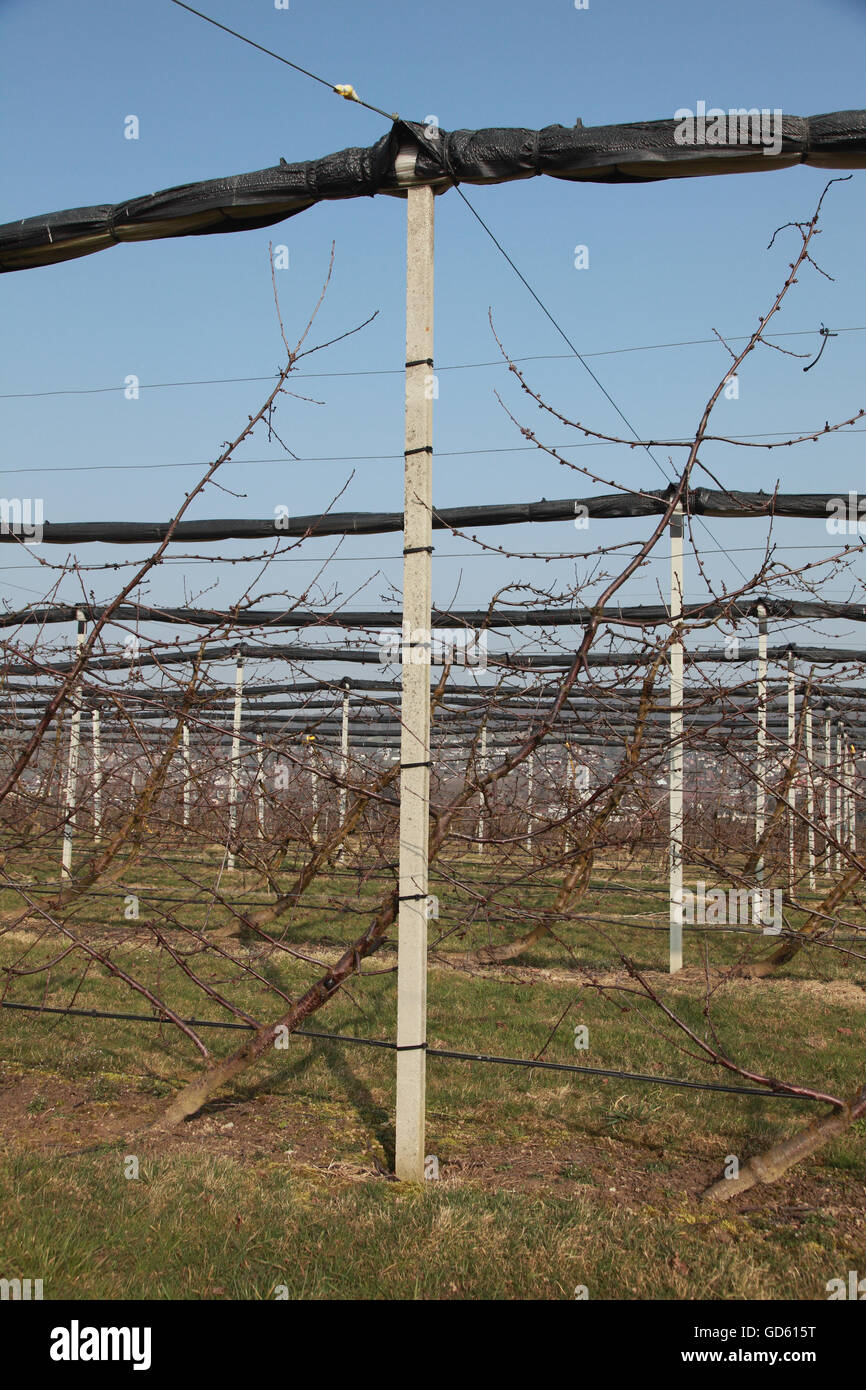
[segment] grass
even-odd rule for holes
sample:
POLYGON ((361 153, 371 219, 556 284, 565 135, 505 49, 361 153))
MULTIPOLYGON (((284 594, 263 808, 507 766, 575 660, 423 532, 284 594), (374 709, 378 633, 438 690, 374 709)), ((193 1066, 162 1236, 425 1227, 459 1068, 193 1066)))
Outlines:
POLYGON ((664 1210, 645 1204, 607 1207, 588 1190, 560 1195, 504 1192, 482 1185, 455 1187, 444 1181, 416 1192, 385 1182, 349 1182, 299 1168, 288 1159, 242 1164, 233 1158, 181 1156, 145 1162, 138 1180, 124 1179, 119 1159, 81 1159, 75 1165, 32 1164, 17 1156, 0 1168, 0 1196, 5 1216, 1 1266, 7 1270, 40 1271, 48 1298, 248 1299, 289 1298, 573 1299, 577 1285, 585 1285, 592 1299, 711 1299, 824 1298, 826 1281, 848 1268, 849 1253, 840 1251, 831 1217, 817 1215, 794 1231, 788 1222, 692 1210, 688 1203, 674 1202, 664 1210))
MULTIPOLYGON (((0 1012, 4 1041, 0 1078, 0 1276, 43 1277, 46 1297, 271 1298, 282 1285, 292 1298, 571 1298, 580 1284, 595 1298, 824 1298, 826 1281, 863 1265, 866 1242, 866 1149, 862 1124, 773 1188, 757 1189, 734 1208, 704 1208, 696 1198, 733 1153, 743 1159, 804 1125, 822 1106, 431 1059, 428 1065, 428 1151, 439 1159, 440 1178, 416 1192, 393 1182, 394 1057, 389 1052, 297 1038, 268 1057, 172 1137, 147 1143, 132 1138, 200 1064, 190 1045, 165 1026, 0 1012), (139 1157, 139 1178, 124 1177, 124 1158, 139 1157)), ((651 1005, 630 995, 613 1000, 586 986, 585 966, 610 970, 616 955, 586 922, 568 927, 569 956, 556 941, 544 941, 513 968, 467 973, 433 962, 429 983, 429 1036, 432 1046, 548 1060, 672 1076, 726 1079, 680 1050, 678 1037, 660 1037, 651 1005), (589 1051, 574 1050, 574 1025, 589 1029, 589 1051)), ((847 1096, 862 1082, 863 967, 841 953, 803 951, 779 979, 724 986, 714 998, 713 1023, 720 1043, 749 1068, 847 1096)), ((152 986, 185 1016, 224 1016, 164 954, 112 934, 127 884, 116 895, 87 902, 87 922, 117 964, 152 986)), ((66 956, 49 973, 17 977, 11 997, 34 1002, 147 1013, 149 1008, 101 970, 66 956)), ((379 971, 334 999, 310 1026, 382 1039, 395 1036, 393 955, 386 948, 370 963, 379 971)), ((357 920, 335 915, 335 901, 353 902, 360 922, 375 893, 340 876, 317 885, 308 912, 291 923, 287 939, 332 960, 336 920, 346 936, 357 920)), ((201 975, 262 1018, 276 1017, 276 1003, 228 961, 196 956, 201 975)), ((702 1036, 706 1031, 700 974, 652 979, 666 1001, 702 1036)), ((624 890, 606 894, 601 876, 593 885, 587 911, 657 910, 652 881, 636 871, 624 890)), ((617 924, 616 943, 646 971, 665 968, 666 937, 617 924)), ((7 966, 25 950, 28 970, 56 955, 56 942, 31 935, 0 938, 0 965, 7 966)), ((314 977, 309 965, 282 955, 257 965, 291 995, 314 977)), ((173 869, 149 870, 138 882, 162 893, 179 891, 173 869)), ((237 1046, 241 1033, 207 1033, 217 1055, 237 1046)), ((458 912, 440 882, 441 928, 458 912)), ((544 899, 550 888, 523 890, 524 907, 544 899)), ((229 892, 261 897, 236 874, 229 892)), ((714 938, 714 960, 737 947, 714 938)), ((483 922, 472 937, 448 949, 487 939, 483 922)), ((197 906, 183 908, 184 922, 205 911, 197 906)), ((697 965, 699 936, 686 948, 697 965)))

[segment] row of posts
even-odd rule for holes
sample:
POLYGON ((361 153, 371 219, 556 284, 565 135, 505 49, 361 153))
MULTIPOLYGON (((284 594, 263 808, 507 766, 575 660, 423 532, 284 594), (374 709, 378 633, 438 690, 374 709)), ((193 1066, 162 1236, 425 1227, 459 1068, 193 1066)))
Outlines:
MULTIPOLYGON (((669 711, 669 967, 671 974, 683 968, 683 922, 684 810, 683 803, 684 741, 682 609, 683 601, 683 508, 677 505, 670 519, 670 621, 673 633, 670 648, 669 711)), ((823 822, 825 833, 824 872, 841 870, 843 844, 854 854, 857 846, 854 749, 842 720, 829 709, 823 710, 823 822)), ((755 845, 760 846, 766 827, 768 761, 767 682, 767 608, 758 604, 757 711, 755 778, 755 845)), ((789 650, 787 668, 787 872, 788 894, 794 894, 797 868, 795 849, 797 782, 796 768, 798 760, 794 653, 789 650)), ((816 890, 815 785, 813 773, 813 714, 807 693, 803 701, 806 809, 806 851, 809 890, 816 890)), ((765 886, 765 861, 761 852, 756 861, 756 887, 765 886)))
MULTIPOLYGON (((72 877, 73 847, 76 827, 81 735, 82 704, 80 686, 76 683, 71 696, 71 718, 63 799, 64 811, 62 838, 61 879, 68 880, 72 877)), ((244 657, 241 653, 237 657, 228 792, 228 824, 227 869, 234 870, 236 866, 235 850, 239 809, 244 673, 244 657)), ((102 829, 103 784, 100 710, 96 708, 91 711, 91 775, 92 819, 94 834, 98 839, 102 829)), ((349 744, 349 695, 346 687, 342 702, 339 813, 341 824, 346 815, 349 744)), ((189 726, 184 722, 181 731, 182 792, 182 823, 184 828, 189 827, 192 801, 192 773, 189 726)), ((256 732, 256 769, 252 789, 259 832, 264 833, 264 747, 261 733, 256 732)), ((317 838, 319 807, 318 776, 312 768, 313 840, 317 838)), ((76 650, 79 654, 85 640, 86 620, 83 611, 77 610, 76 650)), ((132 793, 136 791, 136 770, 132 769, 132 793)))
MULTIPOLYGON (((399 829, 398 948, 395 1169, 398 1179, 422 1183, 425 1174, 427 921, 430 776, 430 713, 429 664, 411 659, 402 663, 399 829)), ((430 186, 412 183, 418 149, 414 143, 398 151, 395 168, 398 184, 406 186, 407 205, 403 617, 409 632, 429 632, 431 624, 432 556, 433 392, 429 387, 433 366, 434 195, 430 186)), ((683 584, 683 514, 679 506, 671 519, 671 599, 669 788, 670 968, 677 971, 682 964, 683 886, 683 677, 682 610, 683 584)), ((71 831, 75 802, 80 704, 75 700, 69 762, 64 833, 64 865, 71 862, 71 831)), ((854 839, 853 767, 846 761, 837 792, 837 814, 845 820, 848 843, 854 839)), ((764 644, 762 714, 758 727, 758 814, 764 816, 766 761, 766 648, 764 644)), ((236 685, 230 816, 234 829, 237 824, 237 770, 240 736, 241 667, 236 685)), ((348 696, 343 705, 341 815, 347 806, 348 696)), ((829 716, 825 724, 825 819, 828 813, 830 737, 829 716)), ((789 695, 789 754, 794 757, 793 706, 789 695)), ((837 732, 837 759, 848 758, 847 745, 837 732)), ((483 844, 484 806, 479 807, 479 844, 483 844)), ((789 790, 789 813, 793 824, 795 788, 789 790)), ((789 871, 793 876, 793 841, 789 838, 789 871)), ((481 753, 483 767, 487 758, 485 728, 481 753)), ((812 734, 807 716, 807 756, 812 734)))

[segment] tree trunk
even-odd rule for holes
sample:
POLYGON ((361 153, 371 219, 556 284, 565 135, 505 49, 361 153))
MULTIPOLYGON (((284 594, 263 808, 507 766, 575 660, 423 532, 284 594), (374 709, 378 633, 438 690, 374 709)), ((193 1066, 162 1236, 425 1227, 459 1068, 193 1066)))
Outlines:
POLYGON ((706 1202, 725 1202, 758 1184, 769 1184, 776 1181, 795 1164, 810 1156, 826 1144, 846 1131, 854 1121, 866 1113, 866 1085, 846 1106, 814 1121, 804 1130, 749 1159, 736 1178, 721 1178, 704 1191, 701 1199, 706 1202))
POLYGON ((764 978, 778 966, 786 963, 796 956, 810 938, 826 926, 825 916, 837 907, 863 875, 862 869, 855 865, 848 870, 809 918, 797 934, 783 942, 770 956, 756 962, 739 967, 734 973, 746 978, 764 978))

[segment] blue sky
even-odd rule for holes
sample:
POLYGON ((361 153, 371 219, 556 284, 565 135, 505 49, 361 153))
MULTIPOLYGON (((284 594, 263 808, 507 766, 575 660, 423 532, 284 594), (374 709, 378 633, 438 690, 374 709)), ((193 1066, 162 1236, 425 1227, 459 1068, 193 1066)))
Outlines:
MULTIPOLYGON (((4 494, 41 496, 47 520, 167 518, 206 462, 264 398, 266 382, 177 387, 167 383, 269 375, 281 359, 268 262, 268 240, 288 246, 291 267, 277 276, 287 330, 300 330, 319 292, 333 241, 337 260, 317 336, 338 334, 378 310, 374 325, 314 360, 316 372, 369 374, 297 380, 297 390, 325 402, 285 401, 278 429, 303 461, 291 462, 261 434, 221 479, 237 496, 211 489, 193 514, 269 516, 280 503, 295 514, 339 507, 400 509, 402 494, 402 390, 405 205, 384 197, 322 205, 266 231, 125 246, 73 262, 0 277, 4 494), (140 400, 125 401, 121 383, 132 372, 142 381, 140 400)), ((206 12, 388 110, 419 120, 432 113, 444 128, 618 122, 669 117, 682 106, 770 107, 801 115, 864 107, 865 0, 740 0, 685 8, 668 0, 592 0, 583 12, 569 0, 482 0, 426 6, 293 0, 286 12, 269 1, 200 0, 206 12)), ((87 203, 114 202, 174 185, 371 144, 387 129, 383 121, 163 0, 131 5, 0 0, 0 120, 3 129, 0 222, 87 203), (124 140, 124 117, 139 116, 140 139, 124 140)), ((797 238, 766 247, 777 225, 809 218, 828 174, 815 168, 610 188, 538 179, 466 192, 581 351, 589 361, 628 418, 644 436, 685 437, 726 365, 723 348, 707 345, 624 353, 613 350, 748 333, 782 281, 797 238), (589 247, 589 269, 574 269, 575 245, 589 247)), ((719 404, 718 430, 740 435, 804 430, 853 413, 862 403, 866 286, 862 272, 863 174, 829 196, 817 254, 833 281, 805 273, 776 322, 777 332, 845 328, 808 376, 799 362, 764 349, 743 375, 739 400, 719 404)), ((604 488, 529 450, 494 395, 497 386, 523 421, 539 420, 499 367, 440 372, 435 497, 439 506, 583 495, 604 488)), ((436 360, 439 367, 497 359, 488 316, 514 356, 565 354, 564 344, 453 191, 437 200, 436 360)), ((861 491, 863 434, 852 432, 808 449, 768 452, 717 446, 705 456, 729 486, 861 491)), ((584 572, 571 561, 514 563, 441 536, 433 586, 436 601, 477 606, 505 582, 567 586, 584 572)), ((400 587, 397 537, 344 541, 323 588, 353 606, 374 606, 400 587)), ((578 361, 563 358, 527 364, 532 385, 561 410, 605 430, 617 419, 578 361)), ((250 569, 175 563, 154 577, 146 596, 163 603, 232 601, 250 569)), ((735 586, 766 534, 763 524, 715 522, 703 535, 715 577, 735 586)), ((665 482, 645 454, 613 445, 568 456, 623 484, 657 487, 665 482)), ((48 585, 28 555, 6 548, 0 570, 3 598, 14 607, 43 595, 48 585)), ((331 547, 317 542, 269 573, 261 589, 303 592, 331 547)), ((531 550, 568 551, 580 535, 566 525, 519 529, 485 538, 531 550)), ((821 524, 784 523, 777 538, 789 547, 829 544, 821 524)), ((627 596, 650 601, 666 571, 661 561, 634 579, 627 596)), ((642 531, 609 522, 591 543, 619 542, 642 531)), ((90 581, 99 600, 110 596, 116 577, 97 572, 90 581)), ((851 582, 830 578, 827 592, 847 597, 851 582)), ((544 438, 565 444, 571 432, 548 425, 544 438)), ((792 338, 796 351, 817 350, 817 338, 792 338)), ((89 547, 82 560, 114 558, 102 548, 89 547)), ((692 568, 688 596, 702 592, 692 568)))

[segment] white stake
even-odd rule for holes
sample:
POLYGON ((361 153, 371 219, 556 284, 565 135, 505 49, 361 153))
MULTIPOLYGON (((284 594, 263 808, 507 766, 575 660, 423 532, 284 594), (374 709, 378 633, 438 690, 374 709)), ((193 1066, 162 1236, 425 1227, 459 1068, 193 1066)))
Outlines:
POLYGON ((852 854, 856 854, 857 850, 857 802, 856 779, 857 773, 855 752, 852 744, 850 749, 849 770, 850 804, 851 808, 850 845, 852 854))
MULTIPOLYGON (((789 765, 793 764, 795 756, 796 721, 794 661, 793 653, 789 651, 787 673, 787 738, 789 765)), ((794 810, 796 803, 795 775, 790 782, 787 800, 788 872, 788 882, 789 892, 793 895, 796 868, 795 863, 795 821, 794 810)))
POLYGON ((182 728, 182 821, 184 828, 188 827, 190 822, 191 798, 191 764, 189 726, 185 723, 182 728))
POLYGON ((533 803, 534 787, 534 774, 535 754, 531 753, 527 760, 527 827, 526 848, 531 854, 532 848, 532 836, 534 825, 533 803))
POLYGON ((831 854, 831 848, 829 838, 832 829, 831 822, 831 778, 832 756, 832 736, 831 709, 825 709, 824 732, 824 775, 823 804, 825 835, 824 844, 824 874, 829 875, 832 869, 831 854))
POLYGON ((318 842, 319 792, 318 773, 316 767, 316 745, 311 742, 309 746, 310 752, 311 806, 312 817, 311 822, 311 839, 314 844, 318 842))
POLYGON ((842 787, 842 725, 840 721, 835 728, 835 839, 840 846, 835 853, 835 872, 841 873, 842 867, 842 858, 841 843, 844 832, 842 825, 845 813, 844 787, 842 787))
POLYGON ((806 761, 807 778, 806 783, 807 842, 808 878, 810 891, 816 890, 815 849, 814 818, 815 810, 813 760, 813 732, 811 707, 806 696, 805 721, 806 761))
POLYGON ((100 724, 100 714, 98 709, 94 708, 92 712, 91 721, 92 740, 91 745, 91 782, 93 802, 93 826, 94 838, 99 838, 101 830, 102 812, 102 782, 100 724))
POLYGON ((850 773, 850 758, 848 734, 843 723, 839 725, 842 738, 842 779, 844 815, 843 822, 844 828, 843 832, 845 845, 850 850, 852 818, 852 785, 850 773))
MULTIPOLYGON (((479 790, 479 804, 476 833, 476 853, 482 855, 484 848, 484 837, 486 832, 485 819, 485 798, 483 790, 479 790)), ((487 727, 485 722, 481 727, 480 740, 479 773, 482 779, 487 770, 487 727)))
MULTIPOLYGON (((756 844, 760 842, 765 830, 766 796, 767 700, 767 621, 766 608, 762 605, 758 605, 757 715, 756 788, 755 821, 755 836, 756 844)), ((764 859, 761 853, 756 864, 756 880, 759 885, 763 885, 764 873, 764 859)))
MULTIPOLYGON (((62 842, 62 860, 61 879, 71 879, 73 848, 73 839, 75 827, 75 810, 77 795, 77 777, 79 757, 81 709, 80 686, 76 685, 72 693, 72 705, 73 711, 71 721, 65 793, 65 815, 62 842)), ((85 640, 85 619, 83 611, 78 609, 76 613, 77 627, 76 654, 79 655, 85 640)))
POLYGON ((671 550, 670 593, 670 617, 675 636, 670 648, 670 680, 669 703, 670 731, 669 760, 669 972, 676 973, 683 965, 683 805, 683 649, 680 624, 683 596, 683 521, 682 506, 678 505, 671 517, 669 531, 671 550))
POLYGON ((264 837, 265 829, 264 790, 264 755, 262 733, 256 733, 256 758, 254 792, 257 825, 260 837, 264 837))
POLYGON ((427 936, 430 722, 430 661, 432 520, 433 332, 434 205, 432 188, 420 186, 407 188, 406 403, 405 424, 403 618, 411 639, 427 641, 427 661, 415 660, 415 647, 404 648, 402 666, 399 862, 398 987, 396 1109, 396 1177, 405 1181, 422 1182, 425 1160, 427 936))
MULTIPOLYGON (((341 739, 340 785, 339 794, 339 823, 341 827, 346 819, 348 803, 349 747, 349 691, 346 687, 342 703, 341 739)), ((345 856, 345 844, 340 848, 339 859, 343 860, 345 856)))
POLYGON ((233 731, 229 777, 229 814, 228 835, 229 851, 227 859, 227 870, 234 870, 236 862, 234 850, 238 817, 238 787, 240 768, 240 740, 242 713, 244 670, 244 658, 241 652, 237 658, 233 724, 233 731))

